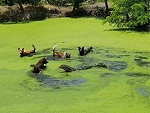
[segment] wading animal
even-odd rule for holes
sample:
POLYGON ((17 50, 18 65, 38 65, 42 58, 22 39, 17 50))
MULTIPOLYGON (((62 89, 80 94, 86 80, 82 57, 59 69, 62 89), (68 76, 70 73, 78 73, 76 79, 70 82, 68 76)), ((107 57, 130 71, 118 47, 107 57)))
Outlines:
POLYGON ((86 48, 84 47, 78 47, 79 55, 82 56, 86 55, 91 52, 93 51, 93 47, 86 48))
POLYGON ((70 72, 80 70, 84 70, 91 69, 93 67, 91 66, 80 66, 76 68, 74 67, 72 67, 68 65, 63 64, 59 66, 59 68, 64 70, 66 72, 70 72))
POLYGON ((80 70, 87 70, 95 67, 100 68, 110 69, 109 68, 105 63, 97 63, 99 64, 89 65, 82 65, 75 68, 76 67, 72 67, 68 65, 63 64, 59 66, 59 68, 64 70, 66 72, 70 72, 80 70))
POLYGON ((44 69, 46 68, 46 64, 49 63, 46 59, 47 58, 43 58, 39 60, 37 64, 34 64, 30 66, 33 67, 32 73, 33 72, 34 73, 38 73, 44 69))
POLYGON ((56 51, 56 47, 58 46, 54 46, 52 50, 53 52, 53 56, 59 58, 63 59, 70 58, 71 58, 71 53, 66 52, 56 51))
POLYGON ((19 47, 18 50, 20 54, 20 57, 29 56, 34 56, 32 55, 36 54, 36 50, 35 52, 36 49, 34 45, 32 45, 33 49, 34 50, 24 50, 24 48, 20 49, 19 47))
POLYGON ((59 68, 65 70, 63 71, 67 72, 77 71, 77 69, 68 65, 63 64, 59 66, 59 68))

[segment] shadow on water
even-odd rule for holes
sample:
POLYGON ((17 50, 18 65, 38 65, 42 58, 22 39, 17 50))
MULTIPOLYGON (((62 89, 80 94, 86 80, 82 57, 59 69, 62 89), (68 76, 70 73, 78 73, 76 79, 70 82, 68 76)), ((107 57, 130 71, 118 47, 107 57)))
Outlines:
POLYGON ((145 52, 137 51, 138 52, 133 52, 135 53, 143 55, 144 54, 150 54, 150 52, 146 52, 145 50, 145 52))
POLYGON ((45 57, 45 58, 49 56, 47 55, 40 55, 42 56, 37 56, 32 58, 32 60, 41 58, 45 57))
POLYGON ((134 59, 136 62, 138 66, 143 67, 150 67, 150 62, 146 61, 144 61, 141 59, 134 59))
POLYGON ((115 75, 114 73, 104 73, 100 75, 100 77, 107 78, 108 78, 115 75))
POLYGON ((128 64, 126 62, 122 61, 116 61, 102 60, 96 58, 84 57, 79 57, 79 59, 78 60, 83 63, 81 63, 81 64, 77 66, 77 68, 86 67, 84 66, 89 67, 94 67, 101 68, 101 67, 100 63, 101 64, 107 65, 106 66, 109 70, 116 71, 121 71, 127 68, 128 64))
MULTIPOLYGON (((47 18, 39 18, 41 19, 28 20, 24 20, 16 21, 18 20, 14 21, 2 22, 0 22, 0 25, 8 25, 21 24, 26 24, 36 22, 41 22, 47 19, 47 18)), ((96 18, 94 19, 99 19, 101 18, 92 17, 88 16, 90 17, 82 17, 84 16, 80 17, 75 17, 77 16, 73 17, 69 17, 69 18, 76 19, 80 19, 80 18, 85 19, 96 18)), ((54 18, 48 18, 50 19, 56 19, 54 18)))
POLYGON ((31 21, 24 21, 20 22, 16 21, 17 22, 1 22, 0 25, 7 25, 20 24, 27 24, 33 22, 31 21))
POLYGON ((143 87, 145 86, 136 88, 137 89, 135 90, 143 96, 148 98, 149 96, 150 98, 150 88, 148 87, 143 87))
POLYGON ((141 29, 129 28, 116 28, 112 29, 109 29, 104 31, 116 31, 129 32, 135 32, 146 33, 150 31, 148 30, 141 29))
POLYGON ((138 54, 142 54, 140 55, 135 56, 134 60, 137 64, 139 67, 150 67, 150 62, 148 60, 147 62, 148 58, 149 57, 141 56, 141 55, 150 54, 146 52, 142 53, 144 52, 138 52, 138 54))
POLYGON ((126 62, 122 61, 104 61, 104 64, 105 62, 107 66, 108 64, 109 69, 115 71, 120 71, 126 69, 128 65, 126 62))
POLYGON ((140 73, 136 73, 130 72, 125 74, 128 76, 133 77, 150 77, 150 75, 148 74, 140 73))
POLYGON ((39 51, 36 53, 40 55, 41 54, 51 54, 52 52, 52 48, 47 48, 45 49, 44 49, 40 51, 39 51))
POLYGON ((122 58, 127 56, 131 56, 129 55, 116 55, 110 54, 106 54, 105 57, 110 58, 122 58))
POLYGON ((41 83, 41 86, 50 86, 50 87, 55 89, 59 89, 63 87, 70 87, 76 85, 78 85, 86 81, 84 78, 79 78, 67 80, 60 78, 58 78, 51 76, 43 74, 44 73, 35 74, 30 71, 26 74, 28 74, 28 76, 38 79, 36 80, 41 83))

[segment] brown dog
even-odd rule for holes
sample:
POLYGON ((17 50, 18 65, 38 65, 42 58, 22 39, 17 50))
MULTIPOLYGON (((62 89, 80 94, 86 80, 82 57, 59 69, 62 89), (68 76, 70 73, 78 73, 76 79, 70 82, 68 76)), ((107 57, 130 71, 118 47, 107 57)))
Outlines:
POLYGON ((39 60, 37 64, 34 64, 30 66, 33 67, 33 71, 31 72, 35 73, 38 73, 44 69, 46 68, 46 64, 49 63, 46 59, 47 58, 43 58, 39 60))
POLYGON ((18 48, 18 49, 20 53, 20 57, 29 56, 31 56, 35 54, 36 53, 35 49, 36 50, 35 46, 33 45, 32 44, 33 50, 27 50, 25 51, 23 47, 22 49, 18 48))
POLYGON ((67 52, 56 51, 56 46, 54 46, 53 49, 53 56, 56 57, 63 59, 70 58, 71 58, 71 54, 67 52))

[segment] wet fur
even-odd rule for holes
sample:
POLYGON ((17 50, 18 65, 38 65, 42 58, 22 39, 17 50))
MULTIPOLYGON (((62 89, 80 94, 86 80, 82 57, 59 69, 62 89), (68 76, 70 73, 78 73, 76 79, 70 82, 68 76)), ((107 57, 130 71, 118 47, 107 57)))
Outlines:
POLYGON ((67 52, 56 51, 56 47, 58 46, 54 46, 53 49, 53 56, 56 57, 63 59, 67 58, 71 58, 71 54, 67 52))
POLYGON ((78 47, 79 55, 82 56, 86 55, 91 52, 93 51, 93 47, 86 48, 84 47, 78 47))
POLYGON ((20 57, 28 56, 32 56, 32 55, 36 54, 36 50, 35 52, 36 49, 34 45, 32 45, 33 49, 34 50, 24 50, 24 48, 20 49, 19 47, 18 50, 20 53, 20 57))
POLYGON ((33 67, 33 71, 31 72, 35 73, 38 73, 47 67, 45 66, 48 62, 49 63, 46 59, 47 58, 43 58, 39 60, 37 64, 34 64, 30 66, 33 67))

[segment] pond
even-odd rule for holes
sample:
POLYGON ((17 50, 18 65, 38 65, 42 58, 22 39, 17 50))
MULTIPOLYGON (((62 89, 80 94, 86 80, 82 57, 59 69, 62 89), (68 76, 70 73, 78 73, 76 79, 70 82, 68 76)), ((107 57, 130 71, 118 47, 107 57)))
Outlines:
POLYGON ((107 24, 103 25, 103 20, 95 18, 56 18, 54 19, 50 19, 26 23, 10 24, 0 24, 0 59, 0 91, 1 89, 0 98, 0 113, 149 113, 150 111, 149 105, 150 93, 150 33, 130 31, 131 30, 113 30, 116 29, 107 24), (30 66, 31 64, 35 64, 43 57, 47 58, 49 62, 46 69, 36 76, 31 73, 32 68, 30 66), (57 50, 71 52, 71 58, 66 60, 54 59, 52 56, 52 48, 57 44, 57 50), (17 48, 24 48, 28 50, 32 49, 32 44, 34 44, 38 53, 31 57, 26 57, 20 58, 17 48), (78 46, 93 47, 93 51, 84 56, 78 56, 78 46), (68 65, 77 69, 77 71, 67 73, 58 67, 63 64, 68 65), (108 66, 106 68, 98 67, 101 62, 108 66), (87 67, 91 67, 92 68, 84 69, 87 67))

